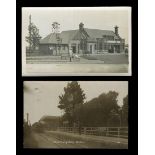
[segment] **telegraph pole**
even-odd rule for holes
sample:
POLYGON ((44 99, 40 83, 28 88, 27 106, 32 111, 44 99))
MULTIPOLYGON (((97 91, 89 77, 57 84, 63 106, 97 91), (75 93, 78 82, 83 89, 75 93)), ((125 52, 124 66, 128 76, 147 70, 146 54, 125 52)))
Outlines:
POLYGON ((26 113, 27 117, 27 125, 29 121, 29 113, 26 113))
MULTIPOLYGON (((61 39, 59 35, 59 31, 60 27, 59 28, 60 24, 57 22, 53 22, 52 25, 52 32, 56 34, 57 45, 56 46, 56 54, 57 56, 57 52, 59 49, 57 51, 58 46, 60 49, 60 45, 59 44, 61 43, 61 39)), ((60 54, 60 51, 59 52, 60 54)))
POLYGON ((29 17, 29 49, 31 53, 31 14, 29 17))

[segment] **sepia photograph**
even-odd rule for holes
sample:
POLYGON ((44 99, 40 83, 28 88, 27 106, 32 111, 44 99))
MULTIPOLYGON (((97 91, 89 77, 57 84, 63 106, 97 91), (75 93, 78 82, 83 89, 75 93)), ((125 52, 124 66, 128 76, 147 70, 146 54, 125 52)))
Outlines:
POLYGON ((24 81, 23 84, 24 101, 23 126, 24 133, 23 146, 25 148, 35 148, 70 149, 83 149, 81 148, 90 149, 128 149, 128 81, 24 81))
POLYGON ((65 76, 70 75, 76 76, 83 75, 131 75, 131 31, 131 7, 51 7, 43 8, 35 7, 37 8, 29 7, 23 7, 22 10, 22 75, 24 76, 61 75, 65 76))

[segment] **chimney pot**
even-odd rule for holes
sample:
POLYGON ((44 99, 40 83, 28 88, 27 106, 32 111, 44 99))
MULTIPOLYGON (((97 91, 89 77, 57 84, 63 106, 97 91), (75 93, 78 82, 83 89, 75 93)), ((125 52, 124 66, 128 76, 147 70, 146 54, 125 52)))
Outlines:
POLYGON ((118 29, 119 27, 117 25, 113 28, 115 28, 115 34, 118 35, 120 35, 118 33, 118 29))
POLYGON ((79 25, 79 29, 80 31, 84 29, 84 24, 81 22, 79 25))

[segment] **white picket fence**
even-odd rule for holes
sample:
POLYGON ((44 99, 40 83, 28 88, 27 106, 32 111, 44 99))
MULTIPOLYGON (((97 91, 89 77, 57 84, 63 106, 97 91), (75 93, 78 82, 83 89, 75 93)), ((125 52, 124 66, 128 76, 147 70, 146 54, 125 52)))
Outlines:
POLYGON ((61 131, 71 133, 80 133, 86 135, 92 135, 101 136, 116 137, 128 138, 128 127, 82 127, 81 129, 77 127, 60 127, 59 126, 58 131, 61 131))

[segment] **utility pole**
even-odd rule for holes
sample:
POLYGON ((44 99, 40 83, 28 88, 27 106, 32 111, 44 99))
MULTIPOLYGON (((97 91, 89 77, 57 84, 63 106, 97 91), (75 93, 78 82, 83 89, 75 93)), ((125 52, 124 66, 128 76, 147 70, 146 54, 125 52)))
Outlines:
POLYGON ((122 106, 120 109, 120 127, 122 127, 122 106))
POLYGON ((27 117, 27 126, 29 123, 29 113, 26 113, 27 117))
POLYGON ((29 49, 31 53, 31 14, 29 17, 29 49))
POLYGON ((57 48, 61 48, 60 47, 60 45, 59 45, 61 42, 62 41, 59 35, 59 31, 60 27, 59 28, 60 24, 57 22, 53 22, 52 27, 52 32, 56 34, 57 46, 56 44, 56 54, 57 56, 57 52, 59 50, 59 54, 60 52, 60 50, 59 49, 57 50, 57 48))

